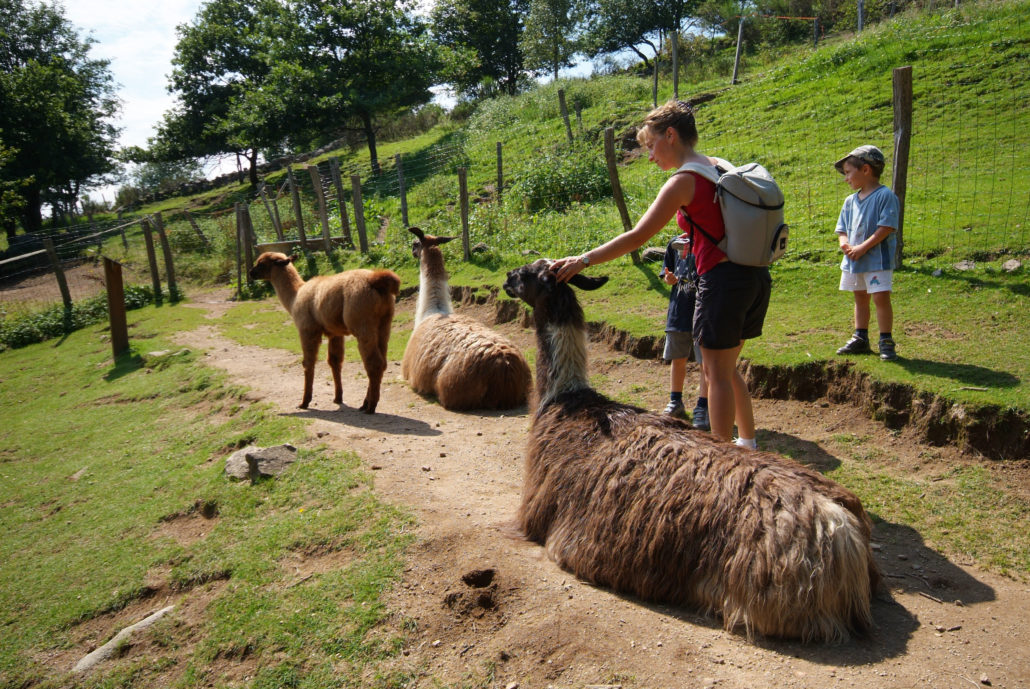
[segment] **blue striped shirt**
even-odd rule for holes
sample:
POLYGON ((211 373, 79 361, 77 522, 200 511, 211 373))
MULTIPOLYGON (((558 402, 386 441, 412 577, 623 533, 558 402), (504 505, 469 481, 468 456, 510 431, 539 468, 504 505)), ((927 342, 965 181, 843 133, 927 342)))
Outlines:
MULTIPOLYGON (((880 226, 890 227, 897 230, 899 222, 899 202, 897 196, 888 187, 881 185, 861 201, 857 192, 847 197, 843 205, 835 230, 836 234, 846 234, 850 245, 857 246, 873 235, 880 226)), ((840 267, 842 271, 850 273, 860 273, 895 269, 895 258, 897 242, 896 230, 856 261, 844 256, 840 267)))

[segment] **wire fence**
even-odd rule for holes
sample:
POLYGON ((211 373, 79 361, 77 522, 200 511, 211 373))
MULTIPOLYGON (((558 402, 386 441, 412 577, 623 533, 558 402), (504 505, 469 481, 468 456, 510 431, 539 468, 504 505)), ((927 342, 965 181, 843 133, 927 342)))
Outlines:
MULTIPOLYGON (((917 42, 894 41, 889 28, 862 40, 823 47, 790 69, 774 68, 748 77, 750 91, 728 88, 715 94, 696 94, 702 150, 738 163, 763 162, 783 188, 791 231, 789 256, 836 262, 839 254, 833 231, 843 198, 849 192, 831 163, 860 143, 876 143, 893 161, 894 140, 890 67, 917 62, 923 71, 945 70, 950 89, 915 72, 904 234, 906 255, 971 257, 1027 252, 1030 238, 1030 156, 1022 137, 1030 130, 1028 61, 1012 58, 999 67, 1000 55, 1018 55, 1030 38, 1022 18, 999 31, 996 20, 951 20, 926 28, 917 42), (865 69, 852 80, 828 79, 822 67, 861 58, 865 69), (957 49, 958 44, 993 47, 993 52, 957 49), (746 100, 758 92, 770 95, 760 106, 746 100)), ((300 239, 301 226, 315 249, 324 231, 314 191, 317 184, 325 201, 328 232, 333 238, 356 232, 355 189, 359 190, 369 242, 406 246, 409 240, 398 204, 403 190, 411 225, 432 222, 458 230, 458 167, 468 167, 469 188, 477 199, 470 219, 472 236, 516 247, 519 226, 537 226, 535 237, 547 236, 548 250, 572 253, 622 230, 619 213, 610 197, 568 208, 566 189, 544 196, 543 209, 530 214, 511 193, 512 184, 539 171, 543 152, 562 149, 570 130, 579 144, 575 151, 603 166, 602 129, 617 125, 620 183, 631 220, 642 215, 669 173, 632 160, 647 154, 635 148, 631 127, 652 107, 650 84, 644 79, 617 98, 605 98, 584 82, 568 82, 569 101, 593 114, 586 126, 578 117, 565 125, 553 90, 544 89, 493 114, 418 151, 381 158, 379 175, 368 175, 366 161, 319 160, 314 180, 302 162, 292 169, 300 206, 296 209, 286 174, 239 200, 247 206, 257 243, 300 239), (493 164, 499 130, 504 132, 505 168, 493 164), (588 217, 591 230, 584 234, 582 218, 567 220, 576 215, 588 217)), ((139 225, 111 221, 44 230, 18 242, 53 240, 73 301, 97 296, 103 289, 101 253, 122 263, 127 282, 149 282, 149 266, 139 225)), ((237 232, 234 210, 182 211, 166 212, 172 252, 202 252, 205 280, 232 284, 236 274, 237 232)), ((52 264, 40 246, 18 245, 0 261, 0 318, 62 302, 52 264)))

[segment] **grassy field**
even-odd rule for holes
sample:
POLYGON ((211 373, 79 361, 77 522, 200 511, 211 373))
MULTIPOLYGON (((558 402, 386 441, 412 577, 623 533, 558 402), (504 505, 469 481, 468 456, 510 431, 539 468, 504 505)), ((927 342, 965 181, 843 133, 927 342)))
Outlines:
POLYGON ((69 647, 76 625, 153 596, 148 581, 164 579, 163 596, 206 591, 217 598, 199 630, 160 622, 154 633, 156 647, 142 658, 77 684, 89 687, 133 686, 141 681, 188 687, 222 683, 212 665, 218 657, 240 658, 253 653, 276 654, 251 680, 254 687, 286 686, 302 665, 309 680, 358 676, 376 659, 396 652, 396 640, 371 634, 383 612, 378 593, 398 575, 408 516, 378 501, 355 455, 335 456, 317 449, 301 451, 300 461, 280 480, 238 484, 225 478, 223 457, 245 444, 272 445, 304 438, 301 422, 244 399, 244 393, 169 341, 173 334, 199 325, 200 311, 181 307, 146 308, 131 314, 134 349, 113 364, 102 327, 85 328, 63 339, 0 354, 0 378, 3 382, 0 436, 0 526, 6 534, 0 546, 0 687, 66 686, 45 660, 69 647), (287 560, 298 555, 336 557, 334 570, 299 586, 287 560), (165 533, 165 525, 190 518, 203 522, 204 538, 183 544, 165 533), (183 664, 181 648, 191 649, 183 664))

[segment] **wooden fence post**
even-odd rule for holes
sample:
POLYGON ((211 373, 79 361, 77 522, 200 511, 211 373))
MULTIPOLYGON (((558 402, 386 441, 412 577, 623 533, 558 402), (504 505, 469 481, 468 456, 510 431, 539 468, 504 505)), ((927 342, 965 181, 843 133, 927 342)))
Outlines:
POLYGON ((469 203, 467 185, 467 169, 464 167, 458 167, 457 171, 459 183, 460 202, 462 229, 462 235, 463 255, 464 261, 468 262, 471 258, 468 217, 469 211, 469 203))
POLYGON ((912 122, 913 84, 912 66, 905 66, 893 69, 893 104, 894 112, 893 121, 894 143, 892 179, 892 189, 899 199, 898 233, 896 251, 896 261, 898 269, 902 266, 904 241, 904 220, 905 202, 912 122))
POLYGON ((144 236, 148 259, 149 267, 152 279, 152 286, 154 293, 154 298, 156 303, 160 304, 163 300, 154 244, 150 223, 148 219, 144 218, 140 221, 144 236))
POLYGON ((395 154, 395 164, 398 176, 400 201, 401 207, 402 222, 405 230, 409 227, 408 206, 407 204, 405 183, 401 158, 401 154, 395 154))
POLYGON ((366 254, 368 250, 365 221, 364 216, 360 177, 357 175, 351 175, 352 193, 352 200, 354 208, 355 218, 359 241, 359 247, 362 254, 366 254))
POLYGON ((194 218, 189 212, 188 210, 184 210, 184 215, 199 239, 201 240, 205 247, 210 247, 210 242, 209 242, 194 218))
POLYGON ((277 213, 274 213, 265 192, 265 186, 263 182, 259 191, 259 195, 261 199, 275 231, 279 241, 283 241, 284 238, 280 221, 277 213))
POLYGON ((299 191, 291 166, 287 166, 287 174, 291 195, 296 224, 302 249, 308 250, 305 230, 303 221, 302 210, 299 191))
POLYGON ((65 275, 60 265, 58 257, 53 242, 49 237, 43 240, 46 252, 54 270, 59 289, 61 293, 65 311, 70 311, 72 308, 72 302, 65 275))
POLYGON ((320 174, 316 165, 308 165, 307 169, 311 178, 317 203, 320 220, 322 228, 324 251, 329 254, 331 248, 330 239, 330 231, 328 219, 326 203, 320 174))
POLYGON ((504 185, 502 157, 502 144, 499 140, 496 144, 497 172, 497 201, 499 205, 501 203, 504 185))
POLYGON ((125 225, 123 223, 119 228, 122 241, 123 247, 126 251, 128 248, 128 244, 127 237, 125 229, 125 225))
POLYGON ((744 17, 741 15, 739 22, 734 65, 731 83, 733 85, 738 84, 738 74, 742 45, 742 40, 744 21, 744 17))
POLYGON ((242 297, 242 260, 241 256, 242 252, 242 246, 244 234, 242 226, 242 205, 236 202, 235 207, 236 233, 236 248, 235 255, 237 278, 237 301, 242 297))
POLYGON ((124 296, 124 288, 121 265, 105 256, 103 259, 112 349, 114 358, 129 348, 126 311, 124 296))
POLYGON ((354 248, 354 243, 352 237, 349 219, 346 208, 346 202, 344 196, 342 181, 338 159, 333 157, 330 161, 330 169, 338 203, 341 222, 342 233, 346 243, 349 248, 354 248))
POLYGON ((573 143, 573 136, 570 124, 569 116, 566 102, 564 89, 559 89, 558 93, 561 115, 563 119, 567 135, 567 138, 570 145, 573 143))
MULTIPOLYGON (((610 181, 612 188, 613 198, 620 213, 624 231, 632 230, 632 225, 622 192, 616 164, 614 142, 614 127, 606 127, 604 137, 604 147, 610 181)), ((638 265, 641 261, 639 250, 632 250, 631 255, 633 263, 638 265)))
POLYGON ((857 0, 857 32, 861 33, 863 29, 864 19, 864 0, 857 0))
POLYGON ((179 299, 179 294, 174 272, 173 259, 169 244, 164 227, 162 214, 159 212, 155 214, 155 225, 159 238, 163 253, 169 290, 170 300, 175 301, 179 299))

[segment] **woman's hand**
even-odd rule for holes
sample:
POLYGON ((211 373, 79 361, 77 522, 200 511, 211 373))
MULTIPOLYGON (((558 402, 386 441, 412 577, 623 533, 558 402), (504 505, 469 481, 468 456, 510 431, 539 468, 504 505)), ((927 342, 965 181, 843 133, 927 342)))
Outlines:
POLYGON ((551 271, 555 273, 559 282, 566 282, 583 270, 586 266, 581 256, 572 256, 556 260, 551 266, 551 271))

